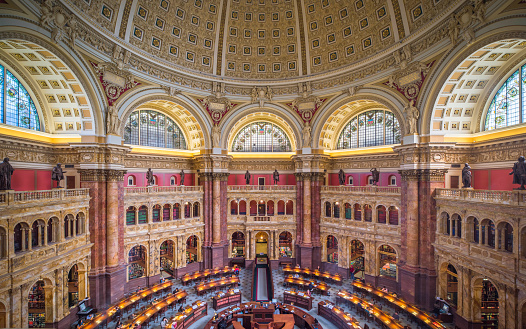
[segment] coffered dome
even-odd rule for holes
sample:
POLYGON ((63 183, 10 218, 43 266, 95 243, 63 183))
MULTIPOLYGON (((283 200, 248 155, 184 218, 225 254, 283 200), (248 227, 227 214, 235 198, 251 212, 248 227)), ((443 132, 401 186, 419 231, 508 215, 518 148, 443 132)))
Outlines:
POLYGON ((320 74, 341 69, 382 51, 418 31, 423 24, 441 16, 455 5, 455 1, 447 0, 422 1, 418 0, 400 0, 396 1, 378 0, 228 0, 155 0, 121 1, 84 0, 75 2, 81 13, 90 15, 99 25, 134 46, 153 55, 162 62, 188 72, 238 79, 275 80, 320 74))

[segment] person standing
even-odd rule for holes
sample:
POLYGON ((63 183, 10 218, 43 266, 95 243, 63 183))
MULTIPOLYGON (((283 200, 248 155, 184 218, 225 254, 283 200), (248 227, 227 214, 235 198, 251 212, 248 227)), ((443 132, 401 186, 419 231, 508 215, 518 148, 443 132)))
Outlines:
POLYGON ((349 268, 349 270, 350 276, 352 281, 354 281, 355 277, 354 278, 355 272, 355 270, 352 264, 351 264, 349 268))

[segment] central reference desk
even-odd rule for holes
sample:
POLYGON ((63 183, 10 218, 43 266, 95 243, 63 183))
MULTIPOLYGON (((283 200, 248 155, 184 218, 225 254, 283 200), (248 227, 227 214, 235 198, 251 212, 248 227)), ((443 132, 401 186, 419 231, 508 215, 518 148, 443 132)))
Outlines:
POLYGON ((236 304, 242 303, 241 302, 241 292, 237 289, 232 289, 227 292, 220 292, 216 294, 216 295, 212 297, 213 305, 213 309, 216 310, 236 304))

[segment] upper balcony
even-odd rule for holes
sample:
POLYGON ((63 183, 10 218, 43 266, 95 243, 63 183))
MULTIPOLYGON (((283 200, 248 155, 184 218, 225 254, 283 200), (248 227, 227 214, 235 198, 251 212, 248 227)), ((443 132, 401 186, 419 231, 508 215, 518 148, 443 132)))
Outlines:
POLYGON ((369 186, 347 186, 341 185, 343 186, 322 186, 322 192, 343 193, 347 194, 366 195, 391 195, 400 196, 401 191, 401 187, 391 187, 369 186))
POLYGON ((516 190, 512 191, 482 190, 466 189, 437 188, 435 198, 439 199, 463 201, 495 204, 501 205, 522 206, 526 206, 526 191, 520 191, 516 190))
POLYGON ((204 195, 202 186, 153 186, 149 187, 124 187, 124 199, 125 207, 132 206, 138 207, 142 205, 148 205, 152 206, 156 204, 167 204, 191 202, 192 203, 202 201, 204 195))
POLYGON ((85 188, 81 188, 79 189, 56 189, 50 190, 28 191, 6 191, 0 192, 0 208, 22 205, 25 207, 31 206, 33 204, 39 204, 60 203, 83 200, 89 200, 89 189, 85 188))
POLYGON ((150 186, 148 187, 124 187, 124 195, 142 195, 161 194, 184 193, 196 193, 194 192, 203 193, 203 186, 150 186))

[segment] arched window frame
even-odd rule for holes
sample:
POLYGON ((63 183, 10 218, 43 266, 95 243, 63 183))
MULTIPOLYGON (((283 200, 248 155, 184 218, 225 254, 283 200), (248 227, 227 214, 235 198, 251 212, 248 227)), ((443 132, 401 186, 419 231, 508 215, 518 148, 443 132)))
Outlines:
POLYGON ((369 110, 356 115, 349 120, 339 134, 336 149, 350 149, 374 146, 398 144, 401 140, 401 134, 400 125, 397 118, 391 111, 385 110, 369 110), (392 127, 389 132, 387 127, 392 127), (386 121, 389 125, 385 125, 386 121))
POLYGON ((187 144, 186 139, 182 130, 176 122, 172 118, 165 114, 154 110, 136 110, 130 114, 126 122, 124 133, 124 139, 126 144, 177 149, 187 149, 187 144), (169 133, 176 135, 173 139, 169 138, 169 133))
POLYGON ((484 123, 484 130, 487 131, 502 128, 519 124, 526 122, 526 111, 525 107, 526 101, 526 64, 524 64, 511 74, 499 87, 486 112, 486 117, 484 123), (499 106, 500 111, 496 110, 499 104, 503 104, 503 106, 499 106), (517 94, 518 98, 513 99, 517 94), (505 104, 505 109, 502 108, 505 104))
POLYGON ((19 79, 8 69, 4 66, 0 64, 0 123, 27 129, 38 131, 43 131, 38 111, 32 98, 28 90, 24 85, 23 81, 19 79), (21 111, 27 111, 27 117, 21 117, 21 111), (12 85, 9 89, 8 83, 12 85))
POLYGON ((265 121, 250 122, 238 131, 232 143, 231 150, 233 152, 292 152, 292 145, 289 137, 281 127, 273 123, 265 121), (254 136, 258 136, 256 138, 254 141, 254 136), (261 134, 262 129, 264 133, 261 134))
POLYGON ((177 180, 175 176, 171 176, 170 179, 170 184, 171 186, 175 186, 177 182, 177 180))
POLYGON ((353 176, 349 176, 348 179, 348 185, 352 185, 350 186, 354 185, 353 182, 354 184, 354 180, 353 176))
POLYGON ((131 175, 129 176, 128 177, 128 186, 134 186, 136 185, 136 181, 135 176, 131 175))
POLYGON ((397 180, 395 175, 391 175, 390 177, 389 175, 389 186, 396 186, 397 184, 397 180))

